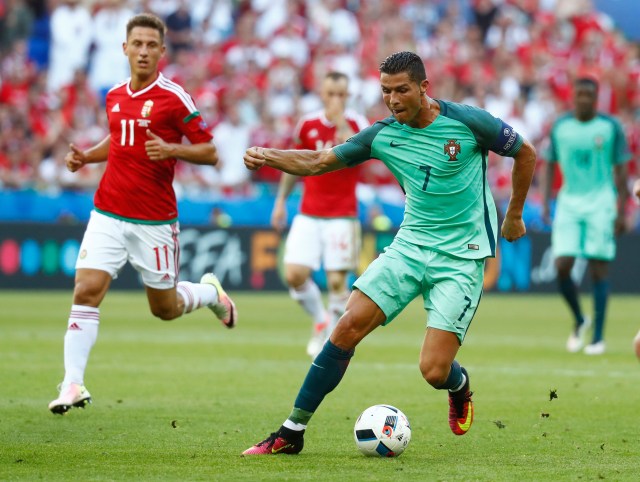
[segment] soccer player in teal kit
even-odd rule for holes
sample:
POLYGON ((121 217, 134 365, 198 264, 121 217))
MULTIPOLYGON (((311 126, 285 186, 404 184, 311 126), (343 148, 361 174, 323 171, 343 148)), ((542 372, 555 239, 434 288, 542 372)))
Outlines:
POLYGON ((247 450, 243 454, 298 454, 303 448, 303 434, 310 419, 326 395, 336 387, 344 375, 357 344, 378 326, 389 324, 417 295, 422 295, 428 321, 418 364, 425 380, 435 388, 449 390, 449 425, 454 434, 463 436, 469 429, 474 418, 468 372, 454 360, 478 306, 482 292, 484 259, 495 255, 497 224, 496 208, 487 183, 487 156, 489 150, 515 159, 512 178, 513 190, 501 233, 509 242, 522 237, 526 231, 522 218, 522 211, 535 166, 535 149, 509 126, 481 109, 434 99, 426 95, 428 83, 422 59, 412 52, 398 52, 385 59, 380 66, 383 99, 393 115, 354 135, 342 145, 321 151, 249 148, 244 157, 246 167, 255 170, 265 164, 295 175, 314 175, 356 165, 371 158, 381 159, 395 176, 406 193, 405 218, 393 242, 368 268, 356 282, 344 314, 320 353, 313 362, 295 401, 293 410, 279 430, 247 450))
MULTIPOLYGON (((552 228, 552 246, 558 277, 558 286, 574 317, 574 325, 566 345, 568 352, 577 352, 582 348, 586 331, 590 324, 590 319, 584 316, 579 301, 576 287, 570 274, 577 256, 588 260, 593 282, 594 328, 591 343, 584 347, 584 353, 591 355, 600 355, 605 352, 604 331, 606 308, 608 297, 608 266, 615 256, 616 247, 615 235, 624 231, 624 209, 628 195, 627 188, 626 162, 630 158, 622 126, 613 117, 597 112, 598 83, 589 78, 580 78, 574 84, 574 111, 559 118, 552 127, 550 148, 547 157, 550 166, 558 162, 564 179, 558 196, 552 228)), ((555 170, 547 166, 546 181, 544 185, 544 217, 548 218, 551 187, 555 170)))

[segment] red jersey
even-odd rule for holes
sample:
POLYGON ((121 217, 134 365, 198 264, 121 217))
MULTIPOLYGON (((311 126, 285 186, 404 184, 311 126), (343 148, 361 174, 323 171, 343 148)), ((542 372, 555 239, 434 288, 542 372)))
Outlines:
MULTIPOLYGON (((359 168, 349 168, 328 173, 318 176, 303 176, 304 188, 300 210, 301 214, 318 217, 357 217, 356 185, 359 177, 359 168)), ((324 110, 301 117, 295 129, 294 136, 296 149, 321 150, 335 146, 336 126, 325 117, 324 110)), ((357 133, 369 125, 368 121, 362 116, 352 111, 348 111, 344 114, 352 130, 357 133)))
POLYGON ((172 185, 176 163, 176 159, 153 161, 148 158, 144 145, 149 138, 146 133, 147 129, 169 143, 180 143, 184 135, 193 144, 210 142, 212 138, 190 95, 179 85, 160 74, 150 86, 135 92, 130 89, 130 80, 115 86, 106 95, 106 108, 111 138, 106 168, 95 195, 94 202, 96 209, 103 213, 136 222, 159 224, 174 222, 177 218, 177 203, 172 185))

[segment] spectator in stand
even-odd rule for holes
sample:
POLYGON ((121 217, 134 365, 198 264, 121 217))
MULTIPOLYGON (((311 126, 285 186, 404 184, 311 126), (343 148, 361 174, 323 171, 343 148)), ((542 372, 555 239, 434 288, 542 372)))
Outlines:
POLYGON ((103 0, 97 3, 98 12, 92 18, 92 30, 94 50, 92 55, 89 73, 89 82, 92 89, 97 94, 103 106, 107 91, 117 83, 124 81, 129 75, 129 71, 127 59, 122 50, 123 36, 128 19, 132 17, 134 13, 127 5, 125 0, 103 0))
POLYGON ((35 65, 28 59, 26 45, 24 41, 19 41, 12 45, 11 51, 2 59, 0 66, 0 109, 4 105, 18 108, 21 113, 27 112, 29 108, 28 104, 29 102, 28 94, 30 86, 36 75, 36 70, 35 65))
POLYGON ((0 19, 0 54, 6 53, 17 41, 26 41, 31 33, 34 19, 33 14, 31 10, 24 0, 6 0, 6 15, 0 19))
POLYGON ((265 96, 265 107, 271 116, 281 116, 290 118, 294 116, 296 111, 296 106, 300 93, 299 76, 298 71, 289 58, 279 57, 273 60, 271 67, 268 72, 265 96))
POLYGON ((224 194, 229 195, 247 195, 250 191, 250 175, 242 160, 244 153, 249 146, 251 127, 241 118, 239 110, 240 97, 227 96, 224 110, 225 114, 222 121, 213 129, 213 138, 226 140, 223 142, 219 142, 217 146, 219 160, 216 181, 224 194))
POLYGON ((303 69, 309 61, 310 57, 310 51, 309 46, 304 37, 300 26, 288 21, 274 36, 269 43, 269 49, 274 57, 284 58, 288 58, 297 69, 303 69))
POLYGON ((321 7, 326 10, 319 15, 318 20, 320 24, 320 28, 326 31, 328 41, 334 44, 341 45, 351 50, 356 47, 361 38, 360 27, 356 17, 353 12, 343 7, 342 0, 324 0, 321 7))
POLYGON ((476 24, 479 26, 482 40, 484 41, 490 28, 493 24, 497 15, 499 14, 498 3, 494 0, 471 0, 472 9, 472 13, 476 24))
MULTIPOLYGON (((67 85, 60 89, 58 97, 59 97, 62 114, 67 126, 72 126, 77 119, 81 117, 87 119, 81 124, 91 124, 96 123, 101 113, 100 102, 97 95, 90 87, 85 71, 81 70, 77 70, 74 74, 72 81, 67 85)), ((126 80, 121 78, 120 82, 126 80)))
POLYGON ((250 62, 254 62, 262 70, 268 71, 270 66, 272 57, 268 49, 264 46, 262 41, 255 35, 256 13, 250 10, 245 12, 237 19, 235 35, 228 38, 224 47, 225 61, 232 65, 237 71, 238 78, 241 78, 243 73, 249 68, 250 62))
POLYGON ((290 3, 295 5, 296 1, 282 0, 251 0, 251 8, 257 15, 255 30, 256 35, 261 39, 266 40, 270 38, 281 28, 286 25, 288 14, 288 8, 287 4, 290 3))
MULTIPOLYGON (((50 149, 51 154, 43 159, 38 168, 38 181, 41 185, 42 190, 51 194, 57 194, 60 190, 71 191, 81 191, 93 189, 97 185, 104 172, 104 163, 86 165, 85 168, 75 173, 70 172, 66 167, 65 160, 65 156, 68 151, 68 143, 62 138, 50 149)), ((80 139, 83 143, 79 146, 88 148, 87 139, 80 139)))
POLYGON ((89 12, 80 0, 64 0, 54 10, 51 17, 51 34, 50 57, 48 84, 49 91, 55 92, 64 86, 70 84, 76 71, 86 69, 89 58, 89 51, 92 39, 92 20, 89 12))
POLYGON ((160 17, 164 19, 178 8, 178 4, 180 0, 139 0, 140 6, 141 11, 150 11, 160 17))
POLYGON ((234 25, 233 13, 234 15, 233 2, 230 0, 200 0, 191 2, 191 14, 196 37, 206 46, 216 45, 221 43, 233 33, 234 25))
POLYGON ((167 16, 166 20, 167 28, 167 35, 169 50, 173 57, 183 50, 191 50, 193 46, 193 41, 192 18, 188 6, 187 0, 179 0, 177 9, 167 16))

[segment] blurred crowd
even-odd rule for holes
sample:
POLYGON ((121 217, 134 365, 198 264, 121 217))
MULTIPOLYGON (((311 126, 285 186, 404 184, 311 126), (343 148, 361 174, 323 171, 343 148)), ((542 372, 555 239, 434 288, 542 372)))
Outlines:
MULTIPOLYGON (((180 162, 175 183, 179 196, 248 196, 278 181, 279 173, 266 168, 252 174, 243 167, 242 154, 250 144, 290 148, 292 129, 300 115, 322 107, 316 93, 319 81, 328 70, 342 71, 350 76, 350 107, 374 121, 389 115, 381 99, 377 66, 388 54, 401 50, 415 50, 425 61, 432 97, 478 105, 506 121, 534 143, 543 162, 550 125, 559 113, 571 108, 571 84, 577 76, 592 75, 601 83, 599 109, 617 116, 624 125, 634 157, 629 170, 634 177, 640 142, 640 46, 626 39, 607 16, 595 10, 590 0, 99 0, 50 1, 0 0, 0 189, 33 189, 54 192, 64 189, 94 189, 104 166, 91 165, 72 176, 62 163, 70 141, 85 149, 107 135, 104 95, 111 86, 129 76, 127 60, 122 51, 126 22, 133 14, 144 11, 155 13, 166 21, 168 50, 160 70, 189 91, 214 134, 222 162, 215 170, 180 162)), ((362 197, 369 200, 377 197, 388 202, 402 202, 402 194, 385 167, 370 161, 362 171, 362 197)), ((500 200, 509 193, 511 160, 492 155, 489 171, 494 195, 500 200)), ((536 177, 530 199, 535 203, 540 197, 536 177)))

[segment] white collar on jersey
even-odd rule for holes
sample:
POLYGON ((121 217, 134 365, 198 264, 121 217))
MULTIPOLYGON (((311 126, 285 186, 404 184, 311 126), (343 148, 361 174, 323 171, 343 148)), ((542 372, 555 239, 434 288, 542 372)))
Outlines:
POLYGON ((159 71, 157 79, 145 88, 135 92, 132 91, 130 86, 131 82, 131 77, 129 80, 126 84, 126 88, 127 92, 130 97, 136 97, 143 94, 147 92, 160 82, 163 78, 163 74, 159 71))
POLYGON ((335 124, 328 120, 327 116, 326 118, 325 110, 323 108, 320 112, 319 118, 322 124, 327 127, 333 127, 336 125, 335 124))

